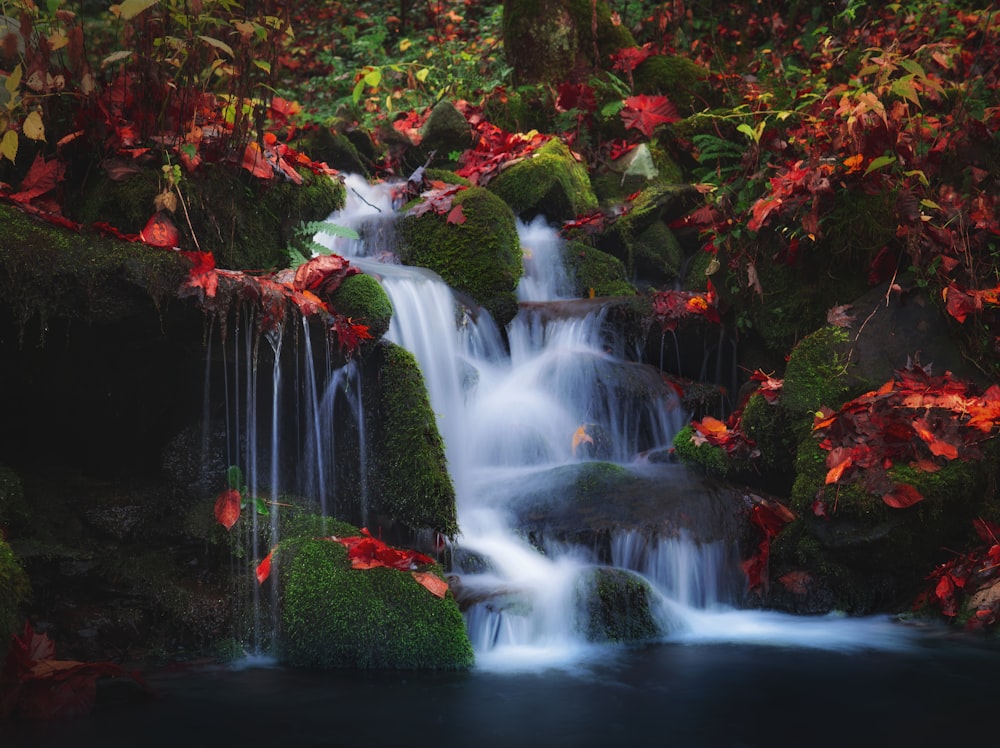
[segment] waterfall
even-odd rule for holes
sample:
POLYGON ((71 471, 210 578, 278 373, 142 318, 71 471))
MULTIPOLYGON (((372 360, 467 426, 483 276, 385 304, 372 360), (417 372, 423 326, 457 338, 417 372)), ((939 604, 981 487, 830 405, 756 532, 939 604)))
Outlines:
MULTIPOLYGON (((518 286, 519 312, 506 328, 506 343, 487 311, 466 309, 441 279, 428 270, 398 264, 391 185, 370 185, 357 177, 347 177, 348 207, 330 217, 332 223, 355 228, 362 238, 353 241, 321 234, 315 238, 382 282, 395 310, 387 338, 413 353, 422 370, 455 485, 460 533, 453 554, 456 583, 479 668, 512 669, 566 666, 605 651, 587 639, 585 580, 594 570, 612 568, 649 586, 650 609, 661 636, 677 641, 739 641, 846 647, 850 642, 883 640, 882 647, 898 640, 877 620, 845 624, 825 616, 805 624, 791 616, 736 609, 745 584, 733 532, 724 530, 714 539, 699 539, 685 529, 658 536, 631 529, 613 531, 608 552, 521 529, 514 508, 528 494, 546 499, 569 493, 581 467, 607 465, 631 475, 647 468, 646 454, 666 448, 687 419, 673 390, 665 386, 656 369, 624 359, 624 346, 609 329, 606 301, 565 298, 569 282, 561 261, 562 244, 555 230, 538 217, 528 225, 518 221, 525 273, 518 286)), ((679 475, 666 469, 653 478, 668 485, 679 475)), ((712 515, 712 509, 694 508, 695 513, 712 515)))

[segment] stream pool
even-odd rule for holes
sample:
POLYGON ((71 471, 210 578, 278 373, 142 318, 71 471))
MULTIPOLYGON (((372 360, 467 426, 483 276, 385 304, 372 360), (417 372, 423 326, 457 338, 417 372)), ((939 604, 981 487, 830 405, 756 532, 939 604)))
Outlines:
POLYGON ((509 672, 478 669, 465 673, 387 672, 306 672, 263 666, 186 668, 151 672, 146 676, 156 698, 136 703, 133 693, 103 688, 96 711, 84 718, 52 723, 0 722, 3 748, 62 746, 138 747, 225 746, 402 746, 530 748, 536 746, 733 746, 852 746, 932 746, 987 745, 996 740, 1000 643, 923 630, 903 648, 847 650, 721 643, 665 643, 635 648, 601 648, 595 657, 571 666, 509 672))

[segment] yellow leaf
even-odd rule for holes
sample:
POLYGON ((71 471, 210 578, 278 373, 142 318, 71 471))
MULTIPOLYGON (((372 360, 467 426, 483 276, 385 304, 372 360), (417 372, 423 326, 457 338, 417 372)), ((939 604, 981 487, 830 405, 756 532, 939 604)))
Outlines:
POLYGON ((586 424, 582 425, 574 432, 572 440, 572 452, 574 456, 580 444, 585 443, 594 444, 593 438, 587 434, 586 428, 586 424))
POLYGON ((22 75, 22 68, 20 64, 14 68, 12 73, 6 78, 5 85, 6 90, 12 95, 16 93, 20 86, 22 75))
POLYGON ((399 41, 399 48, 401 52, 405 52, 412 46, 412 42, 409 39, 405 38, 399 41))
POLYGON ((8 130, 4 135, 0 144, 0 157, 5 157, 13 163, 16 159, 18 148, 18 138, 16 132, 8 130))
POLYGON ((120 5, 111 7, 114 14, 116 6, 118 14, 123 20, 128 20, 138 15, 150 7, 156 4, 157 0, 124 0, 120 5))
POLYGON ((45 140, 45 128, 40 114, 36 111, 30 113, 26 118, 22 126, 22 131, 27 138, 34 140, 45 140))

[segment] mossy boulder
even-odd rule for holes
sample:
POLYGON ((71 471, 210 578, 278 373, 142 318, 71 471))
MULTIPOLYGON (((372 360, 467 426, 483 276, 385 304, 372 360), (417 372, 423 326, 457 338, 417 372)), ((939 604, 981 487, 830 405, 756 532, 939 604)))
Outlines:
POLYGON ((690 424, 680 429, 675 436, 672 442, 675 456, 683 463, 711 477, 723 478, 733 472, 735 468, 725 451, 721 447, 703 442, 694 438, 698 434, 690 424))
POLYGON ((0 239, 0 290, 5 305, 9 307, 16 321, 24 327, 34 317, 43 331, 52 319, 59 317, 87 323, 96 323, 126 319, 154 307, 159 308, 182 284, 188 273, 188 262, 178 254, 85 232, 76 233, 40 222, 12 207, 0 205, 0 224, 4 225, 0 239))
POLYGON ((473 137, 471 127, 463 114, 449 100, 441 100, 432 109, 421 129, 421 150, 427 159, 434 152, 433 164, 454 164, 457 160, 452 158, 453 154, 463 152, 473 146, 473 137))
POLYGON ((430 528, 451 537, 458 532, 454 488, 448 472, 444 447, 428 397, 424 379, 413 355, 397 345, 384 341, 376 346, 366 362, 364 402, 370 447, 368 457, 372 511, 413 530, 430 528))
POLYGON ((565 266, 573 278, 573 288, 575 296, 586 297, 592 294, 597 297, 618 296, 634 296, 637 292, 633 285, 628 281, 624 263, 618 258, 578 241, 568 241, 563 246, 562 255, 565 266))
POLYGON ((643 61, 632 73, 633 87, 634 93, 652 95, 659 94, 666 95, 683 116, 704 108, 704 97, 711 94, 710 87, 705 83, 710 73, 707 69, 684 57, 669 55, 654 55, 643 61))
POLYGON ((409 669, 467 669, 473 664, 474 656, 461 613, 450 591, 443 600, 433 595, 406 572, 388 568, 354 569, 342 544, 318 539, 299 539, 281 543, 275 555, 275 572, 278 584, 280 612, 279 658, 290 666, 316 668, 409 669))
POLYGON ((795 465, 796 475, 790 503, 799 518, 778 536, 772 550, 772 576, 779 576, 789 569, 804 569, 817 576, 823 588, 829 590, 837 607, 857 614, 882 609, 897 609, 911 601, 924 583, 927 573, 943 560, 942 548, 961 547, 970 539, 972 520, 995 506, 995 477, 998 466, 997 448, 991 447, 983 460, 971 462, 953 460, 932 474, 903 464, 891 466, 887 472, 891 483, 906 483, 916 488, 925 499, 903 510, 889 506, 859 483, 825 484, 827 452, 813 439, 804 439, 800 445, 795 465))
MULTIPOLYGON (((279 179, 264 182, 243 169, 236 170, 219 165, 207 164, 185 178, 180 187, 187 210, 186 216, 180 212, 172 218, 181 235, 182 249, 212 251, 218 267, 239 270, 269 270, 287 266, 286 250, 301 223, 325 219, 344 204, 345 190, 342 181, 302 169, 302 185, 279 179)), ((149 168, 118 182, 103 174, 85 187, 73 217, 84 223, 107 222, 126 233, 140 233, 154 212, 154 199, 162 190, 162 174, 149 168)))
POLYGON ((679 274, 684 252, 667 224, 696 206, 701 198, 691 185, 670 185, 658 183, 644 190, 633 200, 630 210, 618 218, 597 238, 596 247, 623 260, 630 277, 656 286, 672 282, 679 274))
POLYGON ((597 209, 598 203, 591 186, 585 165, 577 160, 564 143, 557 138, 553 138, 527 158, 502 171, 489 182, 488 189, 503 199, 517 215, 527 219, 540 214, 553 221, 564 221, 597 209))
POLYGON ((365 155, 349 137, 329 126, 314 126, 305 129, 296 143, 296 148, 307 153, 316 161, 325 163, 329 166, 345 174, 359 174, 367 176, 372 172, 372 154, 365 155))
POLYGON ((582 620, 581 624, 582 632, 589 641, 600 642, 633 643, 652 639, 663 634, 652 613, 653 592, 647 580, 635 573, 620 568, 596 567, 586 571, 578 582, 577 591, 582 620))
POLYGON ((595 3, 590 0, 514 0, 503 4, 503 31, 505 52, 517 85, 566 81, 583 82, 597 68, 610 68, 610 55, 625 47, 635 46, 635 41, 626 27, 614 23, 608 4, 602 0, 595 3))
POLYGON ((15 557, 9 545, 0 536, 0 654, 5 654, 12 634, 16 632, 18 624, 19 609, 31 590, 28 578, 15 557))
POLYGON ((454 196, 452 207, 462 207, 463 223, 449 223, 446 216, 429 211, 419 216, 406 215, 399 224, 402 238, 401 258, 404 263, 428 268, 440 275, 451 287, 467 295, 489 311, 499 325, 504 325, 514 317, 517 311, 516 287, 523 271, 520 246, 514 214, 504 201, 484 188, 472 187, 460 191, 454 196))
POLYGON ((371 275, 360 273, 346 277, 341 283, 331 297, 331 303, 334 309, 341 314, 350 318, 355 322, 367 325, 373 340, 366 343, 370 346, 374 341, 379 340, 388 330, 392 319, 393 309, 390 299, 378 281, 371 275))

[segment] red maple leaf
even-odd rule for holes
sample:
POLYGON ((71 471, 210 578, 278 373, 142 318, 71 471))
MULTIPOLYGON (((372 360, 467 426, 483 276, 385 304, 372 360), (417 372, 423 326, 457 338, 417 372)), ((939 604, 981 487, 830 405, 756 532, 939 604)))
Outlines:
POLYGON ((36 198, 49 192, 62 180, 65 172, 65 164, 57 159, 46 161, 39 153, 19 185, 19 191, 10 195, 9 198, 13 201, 21 203, 28 203, 36 198))
POLYGON ((627 129, 637 129, 647 137, 651 137, 656 127, 663 124, 679 121, 680 117, 676 109, 666 96, 658 95, 639 95, 625 98, 625 105, 621 112, 622 119, 627 129))
POLYGON ((345 278, 360 272, 356 267, 351 266, 348 260, 335 254, 317 256, 304 263, 296 270, 293 282, 293 288, 299 291, 308 290, 321 297, 331 295, 339 286, 345 278))
POLYGON ((139 234, 141 241, 151 246, 165 248, 173 248, 179 245, 180 238, 178 230, 166 211, 160 210, 153 215, 139 234))
POLYGON ((241 495, 239 491, 233 488, 228 488, 220 492, 216 500, 214 508, 214 513, 216 520, 228 530, 232 528, 238 520, 240 515, 241 495))
POLYGON ((192 261, 193 265, 189 272, 188 279, 182 287, 180 295, 184 296, 201 293, 207 298, 213 298, 216 294, 218 286, 218 272, 216 268, 213 254, 209 252, 181 252, 182 255, 192 261))

